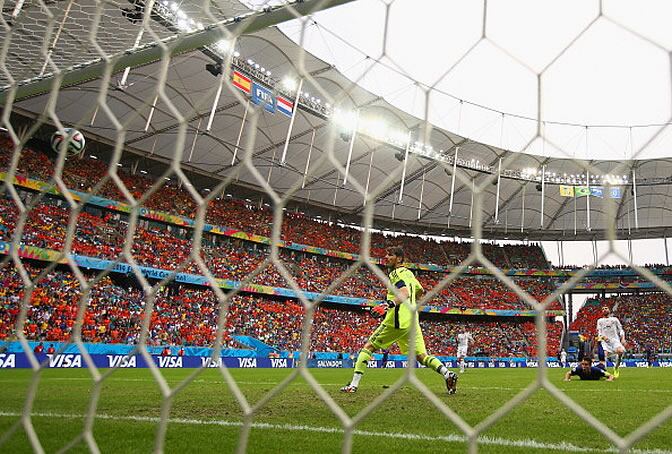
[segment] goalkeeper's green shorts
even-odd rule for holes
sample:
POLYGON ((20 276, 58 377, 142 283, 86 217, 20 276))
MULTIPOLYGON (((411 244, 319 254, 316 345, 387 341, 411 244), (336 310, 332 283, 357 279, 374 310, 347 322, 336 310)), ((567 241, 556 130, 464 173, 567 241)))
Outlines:
MULTIPOLYGON (((382 349, 388 349, 393 343, 397 343, 402 354, 408 354, 409 337, 410 327, 405 329, 397 329, 382 322, 368 340, 377 350, 382 349)), ((415 355, 426 354, 426 349, 420 325, 416 323, 415 332, 415 355)))

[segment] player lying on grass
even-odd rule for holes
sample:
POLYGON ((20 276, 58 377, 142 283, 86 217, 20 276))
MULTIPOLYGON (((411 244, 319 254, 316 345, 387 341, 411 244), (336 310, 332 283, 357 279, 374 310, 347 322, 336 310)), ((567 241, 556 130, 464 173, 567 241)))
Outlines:
POLYGON ((578 365, 565 374, 564 381, 571 381, 572 376, 577 376, 582 380, 599 380, 605 377, 607 381, 613 381, 615 377, 613 375, 598 367, 593 366, 591 358, 584 357, 578 365))
POLYGON ((381 349, 388 349, 393 343, 397 343, 402 353, 407 355, 408 349, 409 334, 411 327, 415 326, 415 351, 417 359, 421 364, 434 370, 444 378, 449 395, 456 392, 457 375, 445 367, 442 362, 435 357, 427 354, 417 312, 413 310, 419 297, 424 293, 424 289, 412 272, 402 265, 404 261, 404 253, 402 248, 390 248, 386 253, 385 261, 387 267, 390 271, 389 276, 390 282, 397 290, 396 294, 389 290, 385 301, 372 308, 372 314, 379 316, 384 316, 384 320, 373 333, 360 351, 355 363, 355 370, 351 382, 339 391, 346 393, 352 393, 356 392, 367 365, 374 352, 381 349))

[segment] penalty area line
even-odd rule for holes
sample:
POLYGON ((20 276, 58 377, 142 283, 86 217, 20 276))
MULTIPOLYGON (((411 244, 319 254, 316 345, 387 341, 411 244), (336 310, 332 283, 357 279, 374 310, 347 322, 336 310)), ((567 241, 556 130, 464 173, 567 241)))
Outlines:
MULTIPOLYGON (((498 437, 480 436, 478 440, 478 445, 486 445, 572 452, 619 452, 616 448, 603 449, 587 448, 564 442, 557 443, 545 442, 532 439, 521 439, 517 440, 498 437)), ((437 436, 413 433, 354 430, 353 434, 359 436, 382 438, 388 438, 417 441, 445 442, 454 443, 465 443, 467 440, 465 436, 452 434, 443 436, 437 436)), ((251 424, 251 428, 256 429, 276 431, 288 431, 343 434, 343 429, 334 427, 313 426, 256 422, 251 424)), ((209 420, 178 418, 169 418, 168 422, 172 424, 233 427, 241 427, 243 422, 224 420, 209 420)), ((121 416, 105 414, 96 414, 95 418, 100 420, 121 421, 129 421, 155 424, 160 422, 162 418, 145 416, 121 416)), ((33 412, 30 417, 43 418, 66 419, 83 419, 86 415, 43 412, 33 412)), ((659 449, 647 450, 634 449, 630 451, 642 454, 672 454, 672 451, 659 449)), ((0 417, 22 417, 23 413, 0 411, 0 417)))

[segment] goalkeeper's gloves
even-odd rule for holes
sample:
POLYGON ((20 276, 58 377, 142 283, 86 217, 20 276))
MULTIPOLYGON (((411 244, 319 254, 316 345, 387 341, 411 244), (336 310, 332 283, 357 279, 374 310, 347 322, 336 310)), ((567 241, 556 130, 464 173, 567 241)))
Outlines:
POLYGON ((383 301, 381 302, 380 302, 375 306, 371 309, 371 313, 375 315, 376 316, 381 317, 385 315, 388 309, 393 307, 396 305, 391 301, 383 301))

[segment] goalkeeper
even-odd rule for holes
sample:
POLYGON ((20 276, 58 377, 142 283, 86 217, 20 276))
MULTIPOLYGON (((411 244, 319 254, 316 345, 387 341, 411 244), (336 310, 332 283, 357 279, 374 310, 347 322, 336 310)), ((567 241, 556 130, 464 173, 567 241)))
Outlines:
POLYGON ((341 388, 340 392, 349 393, 356 392, 368 362, 375 351, 389 348, 393 343, 397 343, 402 353, 407 355, 408 351, 409 331, 415 325, 415 353, 420 364, 432 369, 441 375, 445 381, 449 394, 454 394, 456 390, 457 376, 454 372, 450 371, 435 357, 427 354, 426 349, 417 314, 411 309, 416 306, 416 301, 423 294, 424 289, 412 272, 402 265, 404 261, 404 249, 396 247, 386 251, 385 264, 390 271, 389 276, 390 282, 397 290, 397 295, 388 289, 386 301, 380 303, 371 309, 372 313, 379 316, 384 316, 384 320, 373 333, 360 351, 356 360, 353 378, 349 384, 341 388))

